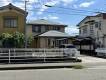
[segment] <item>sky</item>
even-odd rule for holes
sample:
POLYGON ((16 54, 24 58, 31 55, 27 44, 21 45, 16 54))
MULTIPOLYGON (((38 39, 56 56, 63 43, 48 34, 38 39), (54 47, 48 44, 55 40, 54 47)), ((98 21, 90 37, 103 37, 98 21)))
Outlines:
MULTIPOLYGON (((27 0, 28 1, 27 4, 27 13, 28 11, 27 21, 39 19, 45 19, 50 20, 55 22, 59 22, 63 24, 68 25, 68 26, 65 30, 65 32, 71 35, 72 36, 78 35, 79 31, 77 26, 76 26, 81 20, 87 16, 95 15, 99 12, 105 12, 106 10, 106 0, 27 0), (48 5, 52 7, 48 7, 44 5, 48 5)), ((7 4, 12 3, 14 5, 23 9, 25 8, 25 6, 24 1, 26 0, 4 0, 0 0, 0 6, 9 5, 7 4)))

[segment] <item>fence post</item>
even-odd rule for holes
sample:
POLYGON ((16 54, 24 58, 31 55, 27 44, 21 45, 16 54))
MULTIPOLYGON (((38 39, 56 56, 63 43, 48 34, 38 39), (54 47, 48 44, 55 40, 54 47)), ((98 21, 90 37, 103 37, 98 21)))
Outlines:
POLYGON ((9 65, 11 63, 11 59, 10 56, 11 58, 10 52, 10 48, 9 51, 9 55, 8 53, 9 59, 9 65))
POLYGON ((44 62, 46 62, 46 58, 45 47, 44 50, 44 62))
POLYGON ((14 48, 14 50, 14 58, 15 60, 15 55, 16 53, 14 48))

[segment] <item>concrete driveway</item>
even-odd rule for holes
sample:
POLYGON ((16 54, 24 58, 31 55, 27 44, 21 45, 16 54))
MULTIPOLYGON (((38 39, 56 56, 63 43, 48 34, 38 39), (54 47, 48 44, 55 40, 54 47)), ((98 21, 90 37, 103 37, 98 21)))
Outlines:
POLYGON ((106 59, 102 58, 95 57, 83 55, 79 56, 81 57, 77 57, 82 60, 82 63, 97 63, 100 62, 98 63, 102 62, 106 62, 106 59))

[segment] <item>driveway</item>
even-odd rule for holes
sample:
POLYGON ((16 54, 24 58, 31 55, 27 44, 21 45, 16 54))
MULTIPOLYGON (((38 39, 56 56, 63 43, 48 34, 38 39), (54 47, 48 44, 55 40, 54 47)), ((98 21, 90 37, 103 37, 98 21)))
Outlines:
POLYGON ((106 59, 95 57, 83 55, 79 56, 81 57, 77 57, 82 60, 82 63, 97 63, 100 62, 98 63, 102 62, 106 62, 106 59))

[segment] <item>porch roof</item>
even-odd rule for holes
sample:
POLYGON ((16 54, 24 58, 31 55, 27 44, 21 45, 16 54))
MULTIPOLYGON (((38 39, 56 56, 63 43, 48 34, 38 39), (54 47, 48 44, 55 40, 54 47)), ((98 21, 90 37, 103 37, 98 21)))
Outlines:
POLYGON ((38 36, 41 37, 72 37, 66 33, 64 33, 59 31, 53 30, 49 30, 51 31, 48 31, 38 36))

